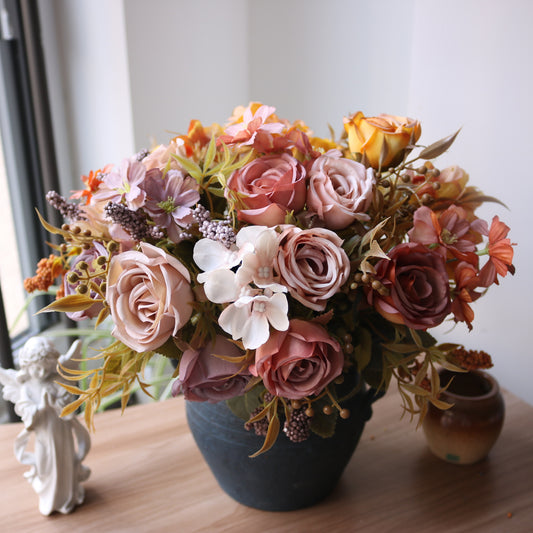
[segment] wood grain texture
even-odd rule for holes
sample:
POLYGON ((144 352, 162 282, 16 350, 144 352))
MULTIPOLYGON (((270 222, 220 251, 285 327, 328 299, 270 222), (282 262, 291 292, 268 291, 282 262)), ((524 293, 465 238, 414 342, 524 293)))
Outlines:
POLYGON ((233 501, 219 488, 197 449, 187 428, 182 398, 128 408, 122 417, 117 410, 97 415, 92 448, 85 462, 93 472, 86 484, 86 502, 72 514, 44 517, 39 514, 37 496, 22 475, 26 468, 18 463, 13 454, 13 440, 22 427, 19 423, 0 426, 0 532, 129 532, 292 532, 410 531, 423 532, 525 532, 533 529, 533 408, 504 391, 507 412, 503 432, 487 460, 472 466, 451 465, 433 457, 427 448, 423 432, 406 418, 402 419, 397 394, 389 394, 375 404, 373 417, 367 425, 360 443, 337 489, 327 500, 312 508, 285 513, 270 513, 247 508, 233 501))

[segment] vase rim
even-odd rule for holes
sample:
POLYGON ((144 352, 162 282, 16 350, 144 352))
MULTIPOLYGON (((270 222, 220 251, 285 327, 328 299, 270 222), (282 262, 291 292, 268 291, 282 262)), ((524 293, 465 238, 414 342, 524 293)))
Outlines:
MULTIPOLYGON (((469 375, 474 376, 478 383, 488 385, 488 389, 485 393, 471 395, 454 392, 448 388, 442 393, 452 399, 460 401, 482 401, 493 397, 499 393, 499 385, 496 379, 490 374, 481 370, 471 370, 465 373, 459 372, 454 372, 444 368, 439 371, 439 375, 442 376, 447 374, 450 378, 460 376, 464 380, 469 375)), ((448 383, 442 384, 440 385, 445 385, 448 383)))

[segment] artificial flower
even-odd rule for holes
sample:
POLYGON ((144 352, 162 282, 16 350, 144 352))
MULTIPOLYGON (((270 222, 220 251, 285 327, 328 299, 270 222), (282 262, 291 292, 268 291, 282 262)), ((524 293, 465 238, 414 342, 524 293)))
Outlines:
POLYGON ((343 366, 343 356, 339 343, 330 337, 324 328, 318 324, 301 320, 292 319, 286 331, 279 331, 273 332, 269 339, 256 350, 255 364, 250 369, 253 375, 261 377, 267 390, 274 395, 296 400, 319 393, 325 386, 341 374, 343 366))
POLYGON ((114 326, 112 334, 130 348, 139 352, 156 350, 187 323, 192 313, 193 293, 190 286, 190 273, 180 261, 163 250, 148 243, 141 243, 139 251, 129 251, 113 256, 109 267, 106 298, 110 308, 114 326))
POLYGON ((367 211, 371 201, 375 182, 372 169, 366 169, 362 164, 342 157, 337 149, 315 159, 309 171, 309 182, 307 194, 307 204, 310 211, 316 214, 328 229, 336 230, 345 228, 356 220, 368 220, 367 211))
POLYGON ((421 134, 421 127, 419 122, 410 118, 383 114, 373 117, 365 117, 361 111, 344 119, 344 125, 348 138, 350 152, 362 154, 374 169, 385 169, 392 165, 397 164, 404 154, 406 149, 415 145, 421 134))

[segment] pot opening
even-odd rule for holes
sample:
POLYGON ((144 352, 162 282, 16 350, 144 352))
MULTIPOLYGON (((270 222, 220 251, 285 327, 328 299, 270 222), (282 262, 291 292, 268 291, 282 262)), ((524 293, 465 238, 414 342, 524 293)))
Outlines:
POLYGON ((491 392, 493 385, 491 381, 481 373, 474 372, 458 373, 446 370, 444 370, 440 373, 441 385, 446 386, 453 377, 453 379, 446 392, 459 396, 472 397, 484 396, 491 392))

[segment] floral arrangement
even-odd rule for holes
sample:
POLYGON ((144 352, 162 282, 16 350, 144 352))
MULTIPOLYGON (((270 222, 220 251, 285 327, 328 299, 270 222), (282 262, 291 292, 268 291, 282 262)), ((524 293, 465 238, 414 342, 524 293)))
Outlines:
POLYGON ((453 344, 439 344, 427 331, 448 319, 473 327, 473 303, 491 286, 514 270, 509 228, 495 216, 489 224, 474 213, 483 202, 496 201, 468 183, 468 174, 458 166, 439 169, 433 161, 450 147, 458 133, 427 146, 418 145, 422 127, 417 120, 389 115, 366 117, 360 112, 345 118, 340 139, 315 137, 305 122, 280 119, 272 106, 253 103, 236 109, 225 127, 192 121, 187 134, 82 177, 85 187, 67 200, 54 191, 46 198, 67 219, 60 229, 40 219, 50 233, 59 234, 64 242, 54 246, 54 253, 40 262, 36 277, 26 280, 27 290, 46 288, 58 278, 63 289, 46 311, 62 311, 76 321, 93 318, 98 325, 110 316, 114 341, 99 354, 102 363, 94 369, 62 372, 73 381, 89 377, 85 390, 69 384, 68 389, 79 396, 67 409, 68 413, 84 404, 88 425, 103 396, 121 390, 124 406, 135 381, 143 386, 142 369, 156 352, 177 361, 173 393, 194 401, 227 401, 235 411, 245 411, 246 427, 266 436, 261 453, 274 443, 281 427, 291 440, 302 441, 313 431, 331 436, 338 417, 349 417, 336 387, 348 373, 358 373, 360 382, 383 392, 395 380, 406 411, 424 416, 429 402, 446 409, 439 396, 438 364, 458 370, 492 365, 488 355, 453 344))

